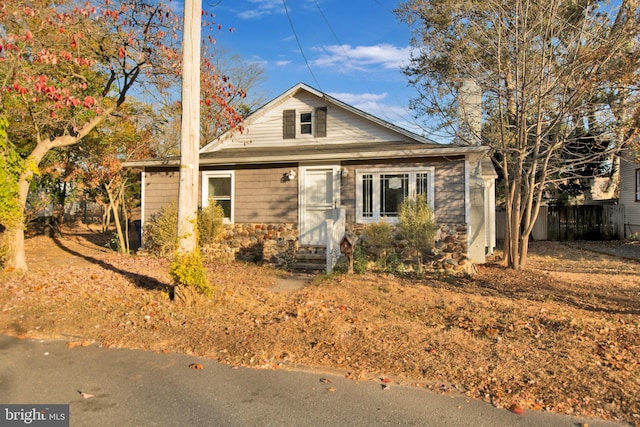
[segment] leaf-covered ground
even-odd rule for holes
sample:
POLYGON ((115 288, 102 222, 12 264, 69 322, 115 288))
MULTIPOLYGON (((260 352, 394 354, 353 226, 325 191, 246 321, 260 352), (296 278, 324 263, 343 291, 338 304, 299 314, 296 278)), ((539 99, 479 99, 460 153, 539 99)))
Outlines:
POLYGON ((177 352, 208 357, 228 364, 273 369, 296 366, 336 369, 353 379, 386 378, 447 393, 463 393, 509 409, 513 405, 530 410, 545 410, 620 420, 640 426, 640 262, 602 255, 558 243, 542 242, 532 244, 530 262, 524 271, 516 272, 493 265, 481 266, 473 279, 427 276, 418 281, 373 274, 308 278, 304 286, 291 286, 293 278, 287 273, 250 264, 215 262, 208 265, 208 278, 218 291, 211 299, 200 298, 194 306, 181 306, 168 300, 168 261, 140 256, 120 256, 93 243, 96 234, 70 234, 56 240, 38 236, 27 240, 30 271, 25 276, 1 272, 0 332, 21 337, 66 338, 70 347, 80 345, 139 348, 162 352, 177 352))

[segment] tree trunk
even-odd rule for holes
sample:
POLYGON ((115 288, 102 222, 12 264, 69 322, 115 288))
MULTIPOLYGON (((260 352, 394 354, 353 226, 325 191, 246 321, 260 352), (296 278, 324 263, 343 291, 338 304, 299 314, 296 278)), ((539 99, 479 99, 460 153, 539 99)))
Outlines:
POLYGON ((23 172, 20 176, 18 181, 19 195, 19 204, 21 211, 20 219, 14 224, 7 226, 5 243, 7 247, 5 270, 12 271, 26 272, 28 269, 25 251, 25 224, 24 215, 29 186, 29 179, 32 174, 29 172, 23 172))
POLYGON ((131 253, 129 234, 129 215, 127 211, 126 202, 126 198, 124 197, 127 184, 127 180, 125 179, 121 186, 119 194, 120 198, 120 203, 121 209, 123 213, 123 220, 124 228, 123 233, 124 235, 125 253, 131 253))
POLYGON ((117 251, 123 254, 126 249, 125 246, 123 233, 121 224, 118 212, 118 202, 116 198, 114 198, 113 193, 107 185, 105 188, 109 199, 109 207, 113 213, 113 217, 117 235, 118 239, 118 246, 117 251))

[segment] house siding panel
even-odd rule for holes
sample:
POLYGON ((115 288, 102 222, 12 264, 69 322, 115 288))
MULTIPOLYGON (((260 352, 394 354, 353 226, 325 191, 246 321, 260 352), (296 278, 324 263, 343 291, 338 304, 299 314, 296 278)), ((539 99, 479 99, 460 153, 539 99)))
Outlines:
POLYGON ((145 178, 144 182, 145 188, 145 205, 143 221, 147 221, 150 217, 159 212, 162 207, 172 202, 177 202, 178 198, 179 178, 179 174, 177 170, 175 171, 149 171, 145 172, 145 178))
POLYGON ((635 162, 628 153, 621 158, 620 181, 620 202, 625 208, 624 220, 625 226, 625 236, 628 237, 635 233, 640 233, 640 202, 635 200, 636 182, 636 170, 640 168, 640 163, 635 162))
POLYGON ((298 201, 298 183, 297 179, 290 181, 283 178, 292 169, 297 170, 297 166, 285 166, 273 168, 239 169, 235 174, 235 223, 298 223, 297 213, 298 201))
POLYGON ((328 144, 340 144, 358 142, 403 141, 410 141, 410 139, 346 110, 334 105, 327 105, 324 100, 308 93, 299 93, 295 97, 289 98, 252 122, 250 126, 250 132, 242 133, 234 132, 231 137, 231 141, 225 141, 219 147, 228 147, 232 144, 250 144, 254 147, 280 147, 283 143, 290 144, 321 145, 328 144), (305 111, 309 112, 319 108, 326 108, 326 132, 317 137, 310 135, 300 135, 299 113, 305 111), (295 138, 289 139, 283 139, 283 115, 285 110, 296 110, 295 127, 296 133, 295 138))

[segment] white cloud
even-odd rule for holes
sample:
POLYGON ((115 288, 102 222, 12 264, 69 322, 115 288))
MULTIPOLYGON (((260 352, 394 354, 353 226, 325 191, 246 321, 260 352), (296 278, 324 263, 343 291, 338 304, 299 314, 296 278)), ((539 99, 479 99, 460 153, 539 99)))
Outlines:
POLYGON ((238 13, 238 17, 244 19, 252 19, 261 18, 262 16, 269 15, 275 13, 283 13, 283 6, 281 0, 248 0, 251 5, 251 9, 238 13))
POLYGON ((288 65, 293 61, 290 60, 279 60, 281 61, 276 61, 275 64, 276 66, 281 67, 288 65))
POLYGON ((418 134, 423 134, 424 130, 415 120, 404 106, 397 104, 388 103, 383 102, 388 98, 388 93, 359 93, 337 92, 332 92, 328 95, 381 119, 418 134))
POLYGON ((372 93, 357 93, 335 92, 331 92, 329 95, 343 102, 356 107, 360 108, 358 105, 372 104, 387 97, 387 93, 376 94, 372 93))
POLYGON ((352 46, 347 44, 339 45, 327 45, 313 50, 324 52, 318 58, 312 61, 312 65, 319 67, 339 67, 343 71, 357 70, 358 71, 366 71, 373 66, 380 66, 384 69, 397 69, 404 65, 408 64, 410 57, 410 47, 400 47, 386 43, 369 46, 352 46))

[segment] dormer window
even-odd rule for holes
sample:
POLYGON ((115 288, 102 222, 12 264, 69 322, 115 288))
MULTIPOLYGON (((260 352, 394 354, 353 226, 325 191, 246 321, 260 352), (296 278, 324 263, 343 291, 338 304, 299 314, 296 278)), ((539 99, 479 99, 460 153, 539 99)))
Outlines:
POLYGON ((292 139, 299 136, 310 135, 316 137, 326 137, 327 121, 327 107, 317 108, 312 111, 283 110, 283 139, 292 139))
POLYGON ((303 134, 307 134, 311 135, 312 133, 312 113, 310 112, 305 112, 300 114, 300 134, 305 135, 303 134))

